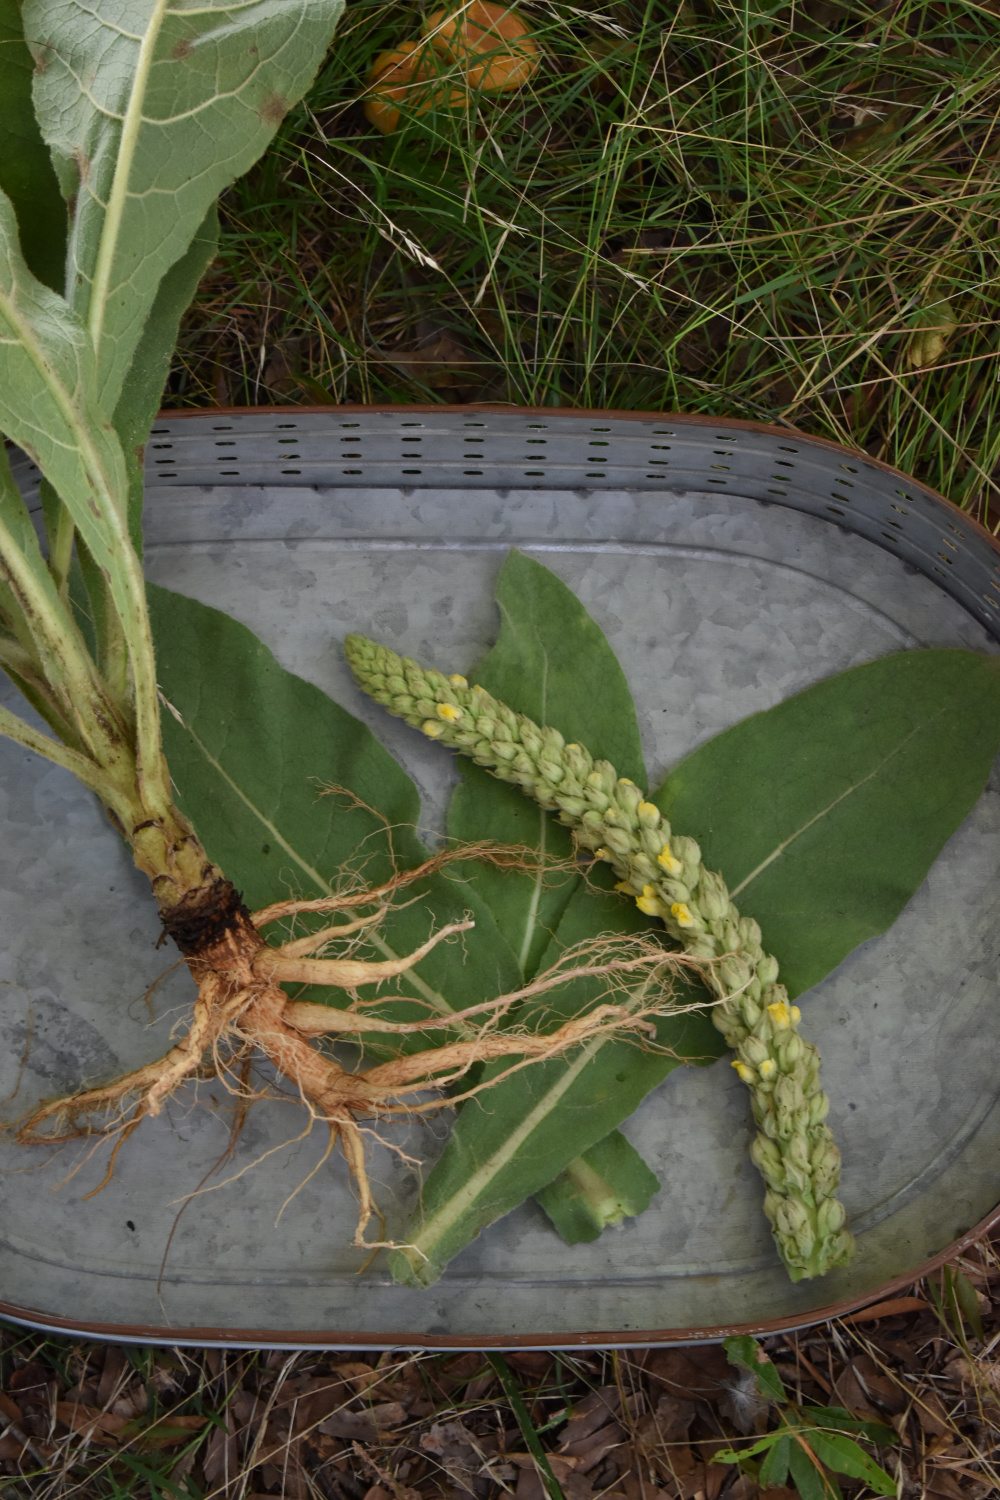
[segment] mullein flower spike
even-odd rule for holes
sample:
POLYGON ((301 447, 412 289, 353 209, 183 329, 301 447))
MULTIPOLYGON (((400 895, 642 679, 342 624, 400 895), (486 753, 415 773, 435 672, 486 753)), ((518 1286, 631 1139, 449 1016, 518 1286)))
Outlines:
POLYGON ((621 893, 631 896, 644 914, 658 919, 691 956, 714 960, 706 981, 716 994, 712 1020, 736 1055, 733 1066, 749 1090, 758 1132, 750 1156, 767 1184, 764 1206, 780 1253, 793 1281, 821 1275, 851 1259, 854 1243, 835 1195, 840 1175, 841 1157, 825 1119, 830 1101, 819 1086, 819 1051, 799 1035, 800 1013, 778 981, 778 961, 763 951, 758 923, 739 914, 721 877, 705 868, 696 841, 673 833, 657 807, 606 761, 596 761, 582 744, 566 743, 558 730, 537 725, 457 675, 447 677, 357 635, 346 637, 347 660, 360 687, 392 713, 521 789, 572 829, 579 845, 613 867, 621 893))

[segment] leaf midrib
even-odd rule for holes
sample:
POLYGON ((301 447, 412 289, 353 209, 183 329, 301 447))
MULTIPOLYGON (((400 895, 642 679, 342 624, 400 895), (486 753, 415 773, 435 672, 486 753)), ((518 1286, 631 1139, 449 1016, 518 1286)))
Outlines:
MULTIPOLYGON (((273 839, 306 876, 325 894, 331 897, 335 895, 334 888, 289 842, 278 828, 242 789, 174 706, 164 699, 166 706, 182 726, 206 761, 243 804, 259 821, 273 839)), ((447 1015, 455 1010, 442 993, 427 983, 411 968, 407 973, 407 980, 440 1014, 447 1015)), ((401 956, 377 934, 369 934, 368 939, 386 958, 394 959, 401 956)))
MULTIPOLYGON (((476 1202, 489 1183, 510 1160, 539 1125, 556 1106, 583 1070, 614 1037, 601 1037, 583 1047, 578 1058, 566 1065, 565 1072, 482 1167, 465 1180, 462 1186, 427 1223, 408 1248, 430 1261, 427 1250, 434 1247, 476 1202)), ((626 1011, 638 1008, 647 993, 651 981, 645 980, 621 1008, 626 1011)))
POLYGON ((104 362, 101 357, 101 341, 111 275, 128 193, 128 184, 136 152, 140 128, 143 122, 142 108, 155 48, 170 0, 155 0, 154 9, 140 45, 136 69, 122 128, 112 186, 105 212, 98 252, 91 281, 87 326, 93 341, 98 367, 98 389, 102 391, 105 377, 104 362))
POLYGON ((877 776, 894 757, 902 752, 907 743, 943 713, 941 709, 912 730, 866 775, 846 789, 782 841, 740 882, 730 890, 730 896, 734 899, 771 865, 783 855, 794 842, 830 813, 840 804, 877 776))

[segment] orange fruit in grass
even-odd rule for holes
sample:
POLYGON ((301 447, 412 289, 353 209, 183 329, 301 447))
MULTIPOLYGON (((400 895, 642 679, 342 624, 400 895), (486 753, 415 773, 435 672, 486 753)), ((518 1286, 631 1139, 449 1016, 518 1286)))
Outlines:
POLYGON ((469 101, 465 90, 440 82, 441 62, 423 42, 403 42, 398 47, 378 54, 369 72, 370 92, 364 103, 364 113, 369 122, 386 134, 397 128, 401 114, 401 105, 416 113, 424 113, 432 109, 461 108, 469 101))
POLYGON ((488 0, 472 0, 459 10, 439 9, 426 18, 422 30, 427 43, 462 67, 471 86, 490 91, 510 91, 527 82, 538 68, 540 50, 525 21, 513 10, 488 0))

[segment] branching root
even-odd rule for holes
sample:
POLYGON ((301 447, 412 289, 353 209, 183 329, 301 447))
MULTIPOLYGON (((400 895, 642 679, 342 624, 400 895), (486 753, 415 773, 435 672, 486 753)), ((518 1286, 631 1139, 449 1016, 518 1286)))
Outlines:
POLYGON ((187 960, 199 987, 187 1032, 163 1057, 106 1085, 45 1102, 20 1122, 16 1137, 23 1143, 56 1142, 89 1135, 114 1145, 105 1181, 109 1180, 117 1152, 145 1116, 157 1116, 177 1089, 206 1066, 227 1084, 235 1062, 242 1071, 231 1087, 246 1108, 246 1068, 254 1050, 265 1056, 340 1146, 357 1189, 360 1209, 355 1244, 364 1245, 364 1232, 376 1210, 366 1169, 363 1134, 357 1121, 429 1113, 472 1097, 519 1070, 610 1036, 631 1036, 641 1047, 658 1048, 656 1017, 681 1011, 671 1000, 672 977, 683 968, 702 971, 705 966, 645 938, 599 937, 566 952, 550 970, 519 990, 442 1015, 425 1002, 398 995, 360 1001, 354 991, 405 974, 442 941, 471 929, 472 921, 450 922, 407 956, 376 961, 308 956, 334 941, 378 924, 396 892, 455 858, 500 857, 492 845, 447 852, 380 887, 307 902, 284 901, 249 916, 187 960), (350 1071, 313 1043, 319 1036, 397 1037, 444 1032, 440 1045, 350 1071), (369 906, 371 914, 274 947, 262 940, 258 929, 282 918, 369 906), (347 1010, 290 999, 281 986, 286 983, 335 985, 353 995, 347 1010), (590 981, 591 1000, 581 1012, 567 1016, 549 1008, 547 997, 580 980, 590 981), (392 1020, 371 1008, 403 1000, 428 1012, 413 1021, 392 1020), (510 1064, 463 1092, 461 1085, 475 1064, 507 1059, 510 1064), (97 1113, 106 1116, 102 1127, 88 1123, 97 1113))

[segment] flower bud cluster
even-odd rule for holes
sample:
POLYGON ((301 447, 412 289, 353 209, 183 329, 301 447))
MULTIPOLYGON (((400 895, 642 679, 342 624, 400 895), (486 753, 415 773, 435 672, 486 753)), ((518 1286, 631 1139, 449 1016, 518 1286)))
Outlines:
POLYGON ((558 730, 541 727, 458 675, 447 677, 355 634, 346 641, 347 658, 358 684, 384 707, 434 739, 471 757, 499 778, 516 785, 573 830, 577 845, 613 867, 620 891, 632 897, 643 914, 657 918, 691 956, 712 961, 705 980, 717 996, 712 1020, 737 1055, 732 1065, 749 1088, 758 1134, 750 1153, 767 1186, 764 1206, 792 1280, 819 1275, 849 1260, 854 1248, 842 1207, 836 1199, 841 1157, 825 1120, 830 1101, 819 1085, 819 1051, 799 1035, 800 1013, 778 981, 778 962, 763 950, 758 923, 739 914, 721 877, 704 866, 696 841, 673 834, 669 822, 630 780, 618 777, 611 763, 595 760, 584 746, 565 742, 558 730))

